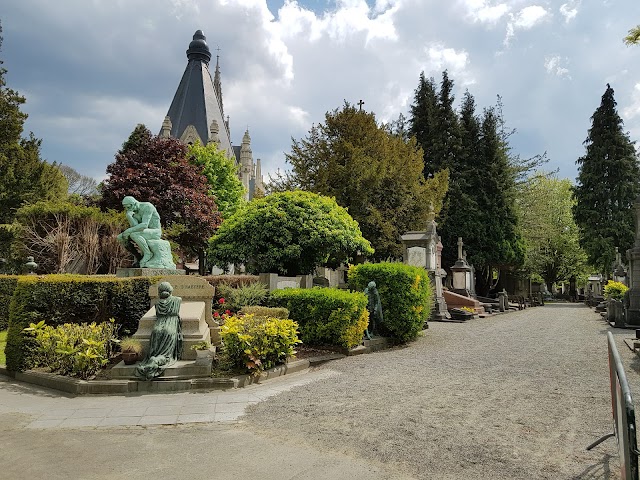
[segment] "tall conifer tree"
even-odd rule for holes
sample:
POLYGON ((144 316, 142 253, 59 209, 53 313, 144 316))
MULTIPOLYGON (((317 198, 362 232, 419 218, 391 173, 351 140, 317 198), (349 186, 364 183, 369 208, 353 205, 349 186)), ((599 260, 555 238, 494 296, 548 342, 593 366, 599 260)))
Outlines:
POLYGON ((460 151, 455 160, 455 167, 451 169, 448 196, 448 210, 456 214, 447 216, 446 223, 439 230, 442 236, 443 250, 443 261, 445 265, 452 265, 457 259, 457 238, 463 236, 470 262, 474 262, 477 253, 484 246, 481 241, 483 228, 482 221, 478 213, 478 206, 476 194, 481 186, 483 173, 478 171, 478 161, 481 154, 480 141, 480 122, 475 112, 475 101, 472 95, 467 91, 464 95, 459 118, 461 138, 460 151))
POLYGON ((615 257, 615 246, 624 252, 633 245, 634 239, 633 201, 640 192, 639 183, 640 173, 637 154, 633 143, 623 129, 623 122, 616 109, 614 91, 608 83, 606 90, 602 97, 600 106, 596 110, 591 118, 592 124, 585 142, 586 154, 577 160, 579 174, 574 191, 576 202, 573 212, 576 223, 580 230, 580 242, 589 257, 589 262, 603 274, 608 275, 615 257))
POLYGON ((425 178, 437 171, 434 161, 434 157, 432 144, 437 125, 436 113, 437 109, 437 95, 435 82, 433 78, 426 79, 424 72, 420 73, 419 83, 414 94, 414 102, 411 106, 411 116, 409 120, 410 126, 410 134, 415 137, 419 146, 422 147, 424 155, 424 166, 423 173, 425 178))

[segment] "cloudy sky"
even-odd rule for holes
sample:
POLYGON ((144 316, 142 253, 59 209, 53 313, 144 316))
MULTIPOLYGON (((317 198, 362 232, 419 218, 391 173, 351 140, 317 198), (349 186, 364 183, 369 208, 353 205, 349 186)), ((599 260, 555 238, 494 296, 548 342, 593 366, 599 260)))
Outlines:
POLYGON ((561 177, 576 179, 576 159, 582 155, 590 119, 608 83, 614 88, 618 109, 633 140, 640 140, 640 46, 628 47, 621 41, 629 29, 640 22, 640 0, 115 0, 24 0, 4 2, 0 15, 4 40, 0 57, 8 70, 7 83, 28 98, 23 110, 29 114, 26 128, 42 139, 45 159, 70 165, 82 173, 101 180, 121 145, 138 122, 145 124, 157 134, 187 63, 185 52, 195 30, 202 29, 213 54, 219 46, 224 108, 229 115, 233 143, 238 145, 247 126, 251 135, 254 158, 261 158, 265 173, 285 168, 284 153, 290 151, 291 138, 304 138, 313 123, 323 122, 325 112, 362 99, 366 110, 375 112, 379 121, 391 121, 401 113, 407 115, 421 70, 439 81, 445 68, 455 83, 456 106, 467 88, 480 108, 492 106, 501 95, 506 123, 518 132, 510 138, 513 149, 523 157, 548 152, 550 170, 558 167, 561 177))

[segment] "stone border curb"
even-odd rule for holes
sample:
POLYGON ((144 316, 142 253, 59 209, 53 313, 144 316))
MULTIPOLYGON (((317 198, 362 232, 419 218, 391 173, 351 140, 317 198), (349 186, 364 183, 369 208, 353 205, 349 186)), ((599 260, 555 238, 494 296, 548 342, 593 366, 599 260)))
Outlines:
MULTIPOLYGON (((32 371, 18 372, 10 372, 4 366, 0 366, 0 374, 13 378, 19 381, 65 392, 78 395, 89 394, 119 394, 141 392, 147 392, 151 393, 184 391, 204 389, 217 390, 222 390, 240 388, 253 384, 257 384, 270 379, 307 369, 312 363, 308 360, 298 360, 266 370, 259 376, 243 375, 227 378, 218 378, 212 377, 188 379, 181 380, 160 378, 149 382, 133 380, 84 380, 43 372, 32 371)), ((326 361, 334 358, 327 358, 320 361, 326 361)))
POLYGON ((165 379, 161 377, 149 382, 133 380, 83 380, 39 371, 11 372, 4 365, 0 365, 0 374, 22 382, 77 395, 96 394, 106 395, 113 394, 174 392, 207 389, 208 390, 223 390, 240 388, 262 382, 288 374, 302 371, 329 361, 342 359, 348 356, 371 353, 388 348, 395 345, 392 341, 386 338, 379 337, 370 341, 365 339, 364 344, 339 353, 335 353, 298 360, 294 360, 265 371, 258 376, 243 375, 227 378, 219 378, 213 377, 186 379, 165 379))

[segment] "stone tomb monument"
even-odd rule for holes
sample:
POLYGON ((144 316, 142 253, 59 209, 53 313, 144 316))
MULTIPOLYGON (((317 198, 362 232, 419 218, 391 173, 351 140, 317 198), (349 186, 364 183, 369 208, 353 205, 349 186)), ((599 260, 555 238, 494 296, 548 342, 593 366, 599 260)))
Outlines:
POLYGON ((431 320, 442 320, 450 317, 443 294, 443 280, 446 276, 446 272, 441 268, 441 260, 442 244, 436 230, 437 224, 435 221, 435 215, 432 209, 427 222, 427 227, 425 231, 410 231, 401 236, 403 247, 403 255, 404 263, 426 269, 434 287, 434 307, 431 314, 431 320))
POLYGON ((192 276, 172 276, 162 279, 156 284, 151 286, 149 291, 152 307, 140 320, 138 329, 133 337, 141 341, 146 352, 156 317, 155 304, 158 299, 158 284, 163 281, 168 281, 173 287, 173 295, 182 298, 180 309, 180 314, 183 338, 183 351, 181 360, 195 360, 196 352, 190 347, 205 340, 213 345, 220 345, 219 324, 212 318, 212 302, 215 290, 204 278, 192 276))

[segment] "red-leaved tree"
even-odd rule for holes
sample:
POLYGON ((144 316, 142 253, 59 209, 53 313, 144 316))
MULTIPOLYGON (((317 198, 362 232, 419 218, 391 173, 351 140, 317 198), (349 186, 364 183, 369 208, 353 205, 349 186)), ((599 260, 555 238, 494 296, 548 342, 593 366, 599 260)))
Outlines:
POLYGON ((165 233, 178 244, 185 253, 199 256, 201 273, 205 269, 204 253, 209 239, 221 223, 221 218, 213 197, 207 194, 209 188, 206 177, 201 172, 202 168, 188 162, 188 147, 178 139, 155 136, 143 125, 138 125, 115 157, 115 162, 107 167, 108 178, 102 183, 102 196, 100 204, 103 209, 122 209, 121 203, 123 198, 128 195, 134 197, 139 201, 151 202, 159 212, 165 233))

